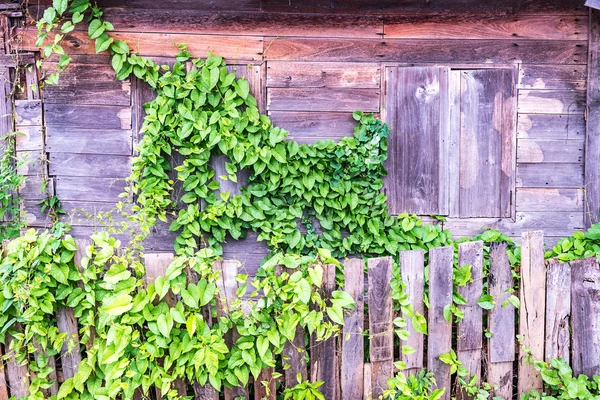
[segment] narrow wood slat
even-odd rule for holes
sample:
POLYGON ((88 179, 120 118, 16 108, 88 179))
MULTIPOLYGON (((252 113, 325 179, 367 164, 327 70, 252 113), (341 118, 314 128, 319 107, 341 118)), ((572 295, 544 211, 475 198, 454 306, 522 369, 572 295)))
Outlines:
POLYGON ((394 335, 393 322, 393 309, 390 284, 392 276, 392 257, 383 257, 381 258, 373 258, 368 260, 369 329, 370 345, 371 383, 372 398, 378 398, 388 387, 387 382, 393 375, 393 358, 394 354, 393 347, 394 335))
POLYGON ((273 61, 268 63, 267 70, 267 87, 281 87, 285 88, 296 87, 332 87, 355 88, 374 88, 378 89, 380 86, 380 68, 379 64, 371 63, 322 63, 314 62, 300 63, 280 61, 273 61))
POLYGON ((545 348, 545 361, 549 363, 552 359, 561 357, 569 364, 570 354, 570 342, 571 338, 570 331, 571 299, 571 268, 569 264, 559 262, 555 260, 549 263, 547 268, 546 293, 546 311, 545 348))
POLYGON ((586 126, 584 116, 571 114, 554 115, 546 114, 528 114, 520 113, 518 116, 518 139, 584 139, 586 126))
POLYGON ((544 342, 546 281, 542 277, 546 277, 546 270, 544 256, 543 231, 535 231, 522 234, 520 296, 521 305, 519 311, 519 334, 524 337, 519 354, 519 364, 518 389, 519 393, 524 393, 529 390, 542 390, 543 382, 541 376, 531 364, 527 362, 523 347, 528 347, 536 360, 544 360, 544 342))
POLYGON ((588 227, 600 221, 600 172, 597 166, 600 165, 600 99, 599 90, 600 86, 598 82, 600 78, 600 10, 594 9, 590 11, 590 17, 589 21, 590 27, 589 40, 588 79, 586 105, 587 103, 586 114, 587 119, 586 132, 586 151, 585 158, 587 167, 585 171, 586 206, 586 211, 584 215, 585 221, 585 226, 588 227))
POLYGON ((342 347, 341 372, 341 400, 362 400, 364 393, 363 389, 364 379, 363 363, 364 357, 364 294, 365 290, 364 277, 364 261, 361 259, 352 259, 344 262, 344 291, 348 293, 355 301, 355 308, 345 314, 343 333, 341 337, 342 347))
MULTIPOLYGON (((423 301, 424 295, 424 252, 421 250, 413 250, 411 251, 405 251, 400 253, 400 263, 401 277, 404 283, 408 299, 413 309, 413 313, 425 316, 425 306, 423 301)), ((416 351, 411 354, 402 354, 402 359, 406 364, 405 374, 415 374, 424 368, 424 335, 415 331, 412 320, 406 325, 410 336, 400 344, 410 346, 416 351)))
MULTIPOLYGON (((339 396, 339 373, 336 343, 336 336, 322 341, 317 341, 313 333, 310 343, 311 349, 310 365, 311 381, 314 383, 322 380, 323 384, 319 389, 326 399, 337 399, 339 396)), ((336 287, 335 276, 336 266, 333 264, 323 264, 323 283, 321 287, 320 294, 323 299, 330 299, 336 287)))
MULTIPOLYGON (((464 318, 457 324, 457 356, 464 366, 469 372, 470 376, 477 376, 477 382, 481 382, 481 368, 483 341, 482 309, 477 303, 481 297, 482 293, 483 261, 483 241, 461 243, 459 247, 458 263, 460 268, 470 264, 472 282, 458 288, 458 292, 466 301, 468 305, 459 306, 464 313, 464 318)), ((461 391, 461 398, 465 398, 466 394, 461 391)))
POLYGON ((380 94, 378 89, 367 89, 327 88, 276 88, 269 88, 267 92, 267 109, 273 111, 315 111, 338 112, 352 112, 357 110, 361 110, 367 112, 379 112, 380 108, 379 100, 380 94))
POLYGON ((427 362, 428 369, 434 373, 438 388, 447 388, 441 399, 449 400, 451 396, 450 383, 450 366, 442 362, 439 358, 442 354, 450 352, 452 336, 452 324, 444 318, 444 309, 447 305, 452 304, 453 282, 453 266, 454 246, 429 249, 429 300, 430 306, 428 314, 428 329, 427 362))
POLYGON ((571 262, 572 281, 571 285, 572 313, 572 366, 575 377, 581 374, 591 376, 600 374, 600 338, 600 299, 598 295, 600 291, 600 268, 595 257, 571 262))
POLYGON ((372 399, 372 375, 371 364, 369 363, 365 363, 363 367, 364 373, 364 381, 363 385, 364 391, 363 396, 363 400, 368 400, 372 399))
POLYGON ((515 358, 515 307, 510 303, 503 307, 502 305, 510 295, 509 290, 513 289, 513 280, 511 268, 506 249, 506 243, 491 243, 489 252, 490 268, 488 279, 489 293, 495 300, 494 308, 488 312, 488 331, 492 332, 492 336, 487 341, 487 382, 498 387, 493 395, 510 400, 513 394, 513 362, 515 358))

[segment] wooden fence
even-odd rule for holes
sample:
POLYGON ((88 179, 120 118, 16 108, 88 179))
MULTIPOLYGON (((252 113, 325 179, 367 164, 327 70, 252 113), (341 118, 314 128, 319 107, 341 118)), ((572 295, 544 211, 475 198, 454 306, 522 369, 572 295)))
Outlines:
MULTIPOLYGON (((513 293, 514 281, 505 243, 492 243, 489 255, 489 274, 483 279, 484 255, 482 242, 461 243, 458 253, 459 266, 471 265, 472 282, 458 290, 468 304, 460 307, 464 312, 464 318, 454 325, 444 318, 444 307, 452 302, 454 247, 431 248, 428 255, 429 263, 428 309, 424 306, 425 286, 425 255, 423 251, 408 251, 400 253, 400 268, 410 301, 416 311, 428 318, 428 335, 417 333, 409 322, 410 337, 404 342, 395 341, 393 320, 397 316, 393 307, 390 283, 392 276, 392 257, 368 259, 366 275, 364 260, 353 259, 344 261, 345 289, 355 300, 357 307, 347 314, 342 335, 320 342, 309 340, 310 363, 306 363, 304 332, 298 327, 295 342, 287 344, 284 351, 285 361, 289 366, 278 381, 270 378, 272 371, 263 371, 262 376, 248 387, 224 390, 224 399, 232 399, 238 397, 275 399, 275 389, 294 386, 297 375, 325 382, 320 388, 326 399, 343 399, 354 400, 376 398, 387 388, 387 380, 395 374, 394 361, 406 362, 406 373, 415 373, 425 368, 434 372, 438 386, 448 388, 442 399, 450 399, 454 384, 448 366, 440 361, 439 356, 454 349, 459 359, 472 375, 497 386, 494 395, 509 399, 530 389, 541 389, 543 385, 540 375, 526 360, 516 339, 518 333, 536 359, 545 360, 561 356, 571 364, 576 374, 600 375, 600 268, 595 258, 574 261, 570 264, 544 260, 543 232, 531 232, 523 235, 519 288, 521 293, 513 293), (486 283, 495 302, 493 309, 485 310, 477 304, 486 283), (507 299, 514 294, 520 298, 520 306, 517 310, 507 299), (401 345, 411 345, 416 351, 405 356, 401 351, 401 345), (368 329, 369 354, 364 355, 364 333, 368 329), (267 397, 261 381, 270 381, 271 395, 267 397), (368 314, 364 313, 364 304, 368 304, 368 314), (492 334, 486 339, 484 328, 492 334)), ((27 394, 28 382, 27 369, 10 361, 0 375, 0 400, 8 399, 9 395, 20 397, 27 394)), ((221 315, 227 311, 226 303, 234 298, 238 284, 235 279, 238 268, 238 261, 220 261, 213 266, 222 271, 217 311, 221 315)), ((56 376, 58 382, 73 376, 82 355, 76 352, 69 353, 65 345, 61 357, 55 361, 59 367, 56 376)), ((174 255, 164 254, 146 254, 147 282, 151 282, 165 271, 174 255)), ((178 391, 198 399, 219 399, 219 394, 213 389, 176 382, 178 391)), ((60 309, 57 315, 58 328, 78 338, 77 323, 70 309, 60 309)), ((335 288, 335 266, 327 264, 324 268, 323 295, 328 296, 335 288)), ((48 390, 48 394, 56 394, 56 385, 48 390)), ((157 389, 152 395, 157 399, 162 397, 157 389)), ((172 296, 166 300, 172 304, 178 300, 172 296)), ((76 259, 77 264, 82 256, 78 253, 76 259)))

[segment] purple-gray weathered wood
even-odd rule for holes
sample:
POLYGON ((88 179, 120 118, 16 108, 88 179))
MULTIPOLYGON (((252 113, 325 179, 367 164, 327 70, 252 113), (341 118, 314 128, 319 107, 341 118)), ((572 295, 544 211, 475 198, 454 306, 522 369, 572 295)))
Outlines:
POLYGON ((517 169, 517 187, 560 188, 579 188, 584 186, 584 164, 563 164, 541 163, 535 164, 520 164, 517 169))
POLYGON ((340 382, 342 400, 362 400, 363 396, 364 371, 363 367, 364 357, 364 296, 365 292, 364 275, 364 261, 361 259, 349 259, 344 264, 344 290, 355 300, 355 308, 346 313, 344 320, 343 334, 340 338, 342 348, 340 382))
POLYGON ((67 153, 90 154, 117 155, 132 155, 132 130, 88 129, 76 129, 57 127, 48 127, 46 130, 46 150, 50 153, 67 153))
POLYGON ((586 142, 586 152, 585 157, 586 161, 585 174, 586 203, 584 217, 585 226, 588 227, 600 221, 600 172, 598 166, 600 163, 600 83, 598 82, 600 78, 600 10, 593 9, 590 13, 589 51, 588 70, 587 102, 586 113, 587 119, 586 142))
POLYGON ((106 178, 127 178, 131 173, 131 162, 132 160, 130 156, 111 155, 105 154, 86 154, 64 153, 50 153, 50 160, 49 167, 50 175, 57 176, 89 177, 106 178))
POLYGON ((56 178, 56 194, 62 200, 67 200, 76 201, 80 200, 85 201, 108 202, 117 202, 121 193, 123 193, 126 185, 124 178, 95 178, 58 176, 56 178))
POLYGON ((518 139, 517 162, 522 163, 584 163, 584 140, 557 140, 523 139, 518 139))
POLYGON ((42 106, 40 100, 15 100, 15 124, 21 126, 38 126, 42 124, 42 106))
POLYGON ((518 114, 518 129, 517 133, 519 139, 585 139, 586 125, 584 116, 580 115, 572 115, 528 114, 518 114))
POLYGON ((569 264, 551 260, 547 267, 546 294, 546 304, 545 351, 545 361, 549 363, 552 359, 561 357, 569 364, 570 354, 570 342, 571 338, 570 331, 571 299, 571 268, 569 264))
POLYGON ((304 112, 270 111, 268 115, 276 126, 289 131, 288 139, 297 141, 299 143, 307 143, 311 144, 321 140, 331 139, 336 140, 353 135, 355 126, 357 122, 352 118, 352 114, 348 112, 304 112))
MULTIPOLYGON (((81 105, 74 104, 44 104, 44 118, 46 126, 91 129, 123 129, 127 130, 132 128, 132 121, 131 108, 123 106, 81 105)), ((19 124, 25 125, 24 121, 19 124)), ((40 123, 34 123, 35 126, 40 123)))
POLYGON ((453 245, 444 247, 429 249, 429 301, 430 305, 428 315, 428 336, 427 359, 427 368, 434 373, 437 388, 448 388, 440 399, 447 400, 451 399, 450 382, 450 366, 440 360, 440 355, 450 352, 452 345, 452 323, 444 318, 444 307, 452 304, 453 284, 453 271, 454 249, 453 245))
POLYGON ((518 109, 519 113, 544 114, 583 114, 585 109, 586 99, 584 91, 562 90, 529 90, 519 89, 518 109))
MULTIPOLYGON (((424 254, 423 250, 413 250, 411 251, 405 251, 400 253, 400 264, 401 278, 405 285, 405 290, 409 301, 412 306, 414 315, 419 314, 425 317, 425 306, 423 301, 424 293, 424 254)), ((400 343, 411 347, 416 351, 411 354, 402 354, 402 359, 406 364, 405 374, 418 373, 424 366, 424 335, 415 331, 412 320, 407 322, 407 328, 409 335, 407 340, 400 343)))

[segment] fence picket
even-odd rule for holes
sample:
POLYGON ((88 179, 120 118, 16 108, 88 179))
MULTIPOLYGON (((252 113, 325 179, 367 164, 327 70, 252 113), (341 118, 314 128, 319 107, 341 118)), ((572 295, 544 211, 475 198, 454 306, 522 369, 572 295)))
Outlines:
POLYGON ((452 324, 444 318, 444 309, 447 305, 452 304, 453 284, 453 264, 454 246, 429 249, 429 301, 430 305, 428 317, 428 340, 427 363, 428 369, 434 373, 438 388, 447 388, 441 399, 449 400, 451 396, 450 385, 450 367, 439 359, 442 354, 450 352, 452 336, 452 324))
POLYGON ((254 383, 254 399, 257 400, 267 399, 268 400, 276 400, 276 380, 272 376, 273 372, 273 368, 267 368, 262 370, 259 376, 254 383), (265 387, 265 383, 267 384, 265 387))
MULTIPOLYGON (((400 263, 401 277, 406 287, 406 292, 408 296, 408 300, 413 308, 413 312, 425 316, 425 309, 423 300, 424 296, 424 252, 421 250, 413 250, 411 251, 405 251, 400 253, 400 263)), ((401 352, 402 361, 406 362, 406 367, 404 371, 406 375, 418 373, 424 366, 424 335, 415 331, 411 321, 407 321, 407 329, 409 332, 409 338, 400 344, 410 346, 416 350, 411 354, 404 354, 401 352)))
POLYGON ((572 363, 574 375, 584 374, 591 376, 600 374, 600 339, 600 296, 600 271, 598 263, 595 257, 571 262, 572 284, 571 290, 572 306, 572 352, 573 356, 572 363))
POLYGON ((488 339, 487 382, 498 387, 494 392, 495 396, 511 400, 513 393, 513 362, 515 358, 515 307, 510 303, 502 307, 502 303, 506 301, 511 295, 508 291, 513 288, 513 280, 511 268, 506 249, 506 243, 492 243, 490 247, 489 259, 490 263, 490 270, 488 278, 489 293, 495 300, 494 308, 489 311, 488 318, 488 330, 493 335, 488 339))
POLYGON ((569 364, 570 348, 570 326, 569 322, 571 311, 571 269, 570 264, 552 261, 548 264, 547 273, 546 300, 546 316, 545 359, 548 363, 551 359, 559 357, 565 359, 569 364))
POLYGON ((542 390, 543 382, 540 374, 527 360, 522 347, 528 347, 536 360, 544 360, 545 296, 546 282, 544 278, 546 274, 544 255, 543 232, 539 231, 523 233, 522 238, 521 257, 520 306, 519 313, 519 333, 524 338, 519 353, 518 393, 524 393, 531 389, 542 390))
POLYGON ((363 400, 368 400, 372 399, 372 375, 371 364, 369 363, 365 363, 363 367, 363 378, 364 376, 363 383, 363 400))
POLYGON ((363 397, 363 382, 364 342, 363 338, 364 322, 364 294, 365 290, 364 281, 364 261, 360 259, 351 259, 344 263, 345 284, 344 289, 354 300, 356 305, 354 309, 350 310, 345 316, 343 334, 341 338, 342 346, 341 377, 341 396, 342 400, 361 400, 363 397))
MULTIPOLYGON (((14 356, 9 358, 6 365, 8 382, 8 386, 10 389, 10 396, 18 399, 22 397, 26 397, 29 393, 29 383, 30 385, 28 370, 28 366, 17 363, 14 356)), ((7 334, 6 337, 6 354, 10 354, 14 351, 10 349, 11 344, 14 339, 12 336, 7 334)), ((20 328, 19 324, 14 324, 15 327, 18 331, 20 328)))
MULTIPOLYGON (((458 292, 466 301, 468 305, 460 306, 464 313, 464 317, 457 325, 457 354, 458 358, 469 372, 471 376, 477 376, 477 382, 481 382, 481 361, 483 345, 483 340, 482 309, 477 303, 482 294, 483 254, 483 241, 477 241, 460 244, 458 257, 459 268, 467 265, 471 265, 471 277, 472 281, 466 285, 458 288, 458 292)), ((461 393, 460 398, 466 398, 466 393, 461 393)))
POLYGON ((393 309, 390 283, 392 276, 392 257, 387 257, 368 259, 369 332, 370 342, 371 383, 371 398, 378 398, 388 387, 387 382, 393 375, 393 343, 394 339, 393 322, 393 309))

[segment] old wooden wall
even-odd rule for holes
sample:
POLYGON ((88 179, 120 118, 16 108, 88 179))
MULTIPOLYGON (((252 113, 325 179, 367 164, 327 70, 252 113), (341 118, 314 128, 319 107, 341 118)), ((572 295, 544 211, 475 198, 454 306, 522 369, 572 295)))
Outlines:
MULTIPOLYGON (((235 7, 228 2, 155 1, 121 1, 103 0, 106 19, 114 23, 116 38, 127 40, 141 54, 155 58, 170 57, 178 51, 172 44, 186 42, 193 56, 203 57, 210 51, 222 55, 252 82, 253 91, 275 123, 289 131, 292 139, 311 143, 323 138, 338 139, 353 133, 352 110, 382 113, 386 66, 439 66, 462 69, 476 66, 514 68, 518 79, 513 91, 517 99, 514 134, 516 157, 514 204, 509 218, 451 218, 443 225, 458 236, 473 235, 486 226, 500 228, 515 238, 528 229, 544 229, 550 242, 583 227, 584 203, 584 159, 586 84, 588 49, 588 11, 580 1, 503 1, 494 8, 479 11, 475 5, 488 2, 435 2, 424 8, 425 2, 408 1, 397 7, 388 2, 375 6, 358 7, 359 2, 343 1, 320 2, 238 0, 235 7)), ((63 43, 75 62, 62 76, 59 86, 46 89, 42 98, 21 104, 26 116, 19 121, 35 136, 43 125, 47 133, 43 151, 48 153, 55 192, 69 212, 82 209, 90 213, 112 209, 128 175, 136 142, 142 101, 152 97, 135 82, 116 82, 106 54, 96 55, 84 28, 69 35, 63 43)), ((99 223, 80 214, 69 220, 78 234, 91 232, 99 223)), ((151 250, 170 250, 172 238, 162 231, 152 241, 151 250)), ((24 32, 23 48, 33 50, 32 33, 24 32)), ((31 208, 33 224, 43 224, 35 209, 31 208)), ((31 6, 34 15, 44 7, 31 6)), ((37 184, 34 175, 27 186, 37 184)), ((448 171, 451 177, 460 171, 448 171)))

